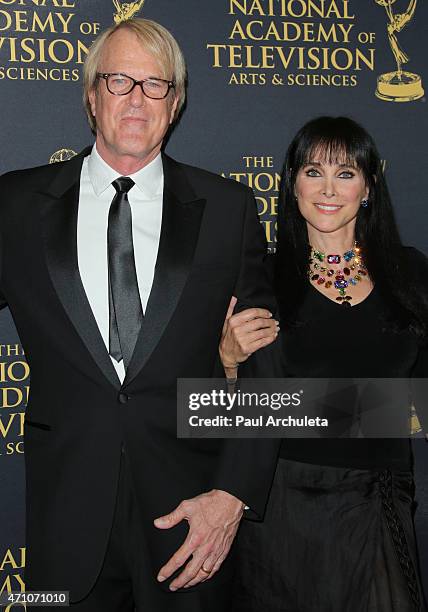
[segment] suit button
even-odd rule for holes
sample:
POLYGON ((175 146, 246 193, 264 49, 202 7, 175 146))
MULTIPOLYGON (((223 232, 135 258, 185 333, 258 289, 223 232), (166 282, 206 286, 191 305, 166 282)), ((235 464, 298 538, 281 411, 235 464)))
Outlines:
POLYGON ((130 398, 128 395, 122 392, 121 391, 118 395, 118 399, 119 403, 124 404, 126 404, 130 398))

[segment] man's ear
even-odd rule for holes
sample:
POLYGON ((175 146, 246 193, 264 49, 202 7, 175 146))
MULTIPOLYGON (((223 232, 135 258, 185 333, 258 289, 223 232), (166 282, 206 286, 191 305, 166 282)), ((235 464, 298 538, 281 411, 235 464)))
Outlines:
POLYGON ((178 103, 178 98, 179 97, 175 96, 173 102, 171 106, 170 113, 169 123, 170 125, 173 123, 178 103))
POLYGON ((91 109, 92 114, 95 118, 96 114, 96 92, 95 88, 92 88, 89 92, 88 97, 91 109))

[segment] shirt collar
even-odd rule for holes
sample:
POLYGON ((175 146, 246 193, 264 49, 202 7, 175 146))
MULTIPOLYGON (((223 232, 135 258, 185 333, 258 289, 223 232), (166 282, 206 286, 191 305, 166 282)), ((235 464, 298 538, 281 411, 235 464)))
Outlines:
MULTIPOLYGON (((162 194, 163 186, 163 168, 161 154, 159 153, 149 164, 128 177, 132 178, 140 192, 141 199, 151 199, 162 194)), ((110 187, 112 182, 122 175, 109 166, 98 153, 95 144, 88 159, 88 169, 89 177, 96 195, 100 196, 106 189, 110 187)))

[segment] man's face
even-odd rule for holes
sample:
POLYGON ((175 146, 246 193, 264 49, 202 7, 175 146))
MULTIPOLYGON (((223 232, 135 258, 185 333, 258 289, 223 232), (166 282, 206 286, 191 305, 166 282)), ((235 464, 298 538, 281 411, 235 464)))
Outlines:
MULTIPOLYGON (((96 143, 98 152, 108 164, 120 170, 124 163, 139 167, 147 165, 159 152, 165 135, 173 119, 177 103, 173 88, 165 99, 150 99, 143 94, 140 86, 136 86, 130 94, 119 96, 111 94, 108 90, 104 79, 99 79, 97 86, 89 95, 92 112, 96 119, 97 127, 96 143)), ((134 33, 125 29, 116 32, 106 42, 98 68, 98 72, 113 73, 123 73, 138 80, 154 77, 170 80, 172 75, 166 75, 152 55, 146 52, 134 33)))

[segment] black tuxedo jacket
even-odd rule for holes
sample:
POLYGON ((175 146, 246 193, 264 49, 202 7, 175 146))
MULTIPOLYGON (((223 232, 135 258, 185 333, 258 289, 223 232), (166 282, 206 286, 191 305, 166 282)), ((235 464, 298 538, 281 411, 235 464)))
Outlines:
POLYGON ((27 586, 36 589, 68 589, 73 600, 84 598, 98 575, 106 548, 114 511, 122 444, 129 456, 147 546, 148 588, 168 588, 155 583, 156 572, 185 539, 186 525, 162 532, 153 526, 153 519, 172 510, 182 500, 217 487, 230 492, 248 504, 255 513, 262 516, 275 467, 278 442, 176 439, 176 382, 179 377, 211 377, 215 368, 222 325, 231 294, 237 295, 241 306, 272 306, 272 294, 262 266, 265 244, 252 193, 247 187, 163 156, 165 183, 161 235, 153 285, 140 335, 123 384, 119 382, 85 294, 78 270, 76 236, 80 173, 85 151, 68 162, 5 174, 0 180, 1 289, 2 305, 9 305, 31 369, 31 392, 26 414, 25 435, 27 487, 27 586))

